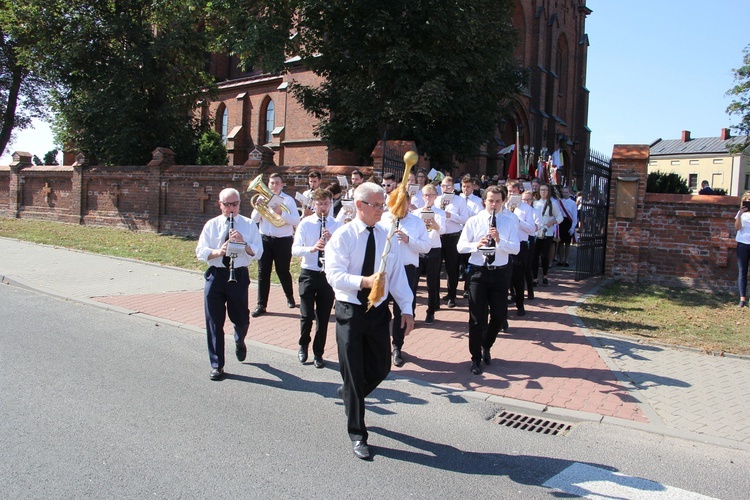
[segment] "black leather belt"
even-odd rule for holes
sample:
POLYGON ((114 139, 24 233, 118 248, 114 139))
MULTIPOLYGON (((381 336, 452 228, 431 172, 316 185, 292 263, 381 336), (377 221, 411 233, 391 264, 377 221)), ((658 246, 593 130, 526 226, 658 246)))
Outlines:
POLYGON ((497 266, 493 265, 488 265, 480 266, 484 269, 491 271, 504 269, 508 267, 508 264, 504 264, 506 265, 497 266))

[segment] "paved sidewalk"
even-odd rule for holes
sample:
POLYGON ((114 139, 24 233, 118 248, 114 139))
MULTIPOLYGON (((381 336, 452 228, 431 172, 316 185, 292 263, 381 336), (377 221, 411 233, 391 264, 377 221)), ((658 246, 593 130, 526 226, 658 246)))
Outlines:
MULTIPOLYGON (((712 357, 695 351, 657 346, 586 330, 574 314, 574 306, 598 281, 575 282, 569 269, 552 268, 549 287, 539 287, 534 301, 527 301, 527 316, 516 318, 514 307, 509 310, 510 332, 500 335, 492 353, 495 360, 480 377, 469 372, 467 300, 458 299, 458 308, 438 310, 434 325, 424 325, 426 293, 423 280, 418 294, 417 326, 404 345, 405 366, 393 369, 391 377, 399 377, 460 391, 503 404, 568 417, 609 422, 750 450, 750 383, 750 360, 736 357, 712 357)), ((202 273, 0 238, 0 274, 3 282, 27 287, 52 295, 176 324, 202 335, 204 331, 202 273)), ((249 341, 286 349, 296 357, 299 328, 299 310, 288 309, 280 287, 272 287, 267 315, 251 320, 249 341)), ((337 369, 334 324, 330 325, 325 357, 331 369, 337 369)), ((227 372, 243 370, 228 357, 227 372)), ((256 290, 254 282, 250 290, 250 304, 254 308, 256 290)))

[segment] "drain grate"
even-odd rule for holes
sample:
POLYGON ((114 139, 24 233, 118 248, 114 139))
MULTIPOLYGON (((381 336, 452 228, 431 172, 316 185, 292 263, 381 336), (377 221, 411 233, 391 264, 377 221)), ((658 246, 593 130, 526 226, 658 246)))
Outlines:
POLYGON ((504 410, 494 417, 493 421, 499 425, 530 432, 547 435, 558 435, 563 436, 568 434, 572 429, 572 425, 565 422, 559 422, 548 419, 509 412, 504 410))

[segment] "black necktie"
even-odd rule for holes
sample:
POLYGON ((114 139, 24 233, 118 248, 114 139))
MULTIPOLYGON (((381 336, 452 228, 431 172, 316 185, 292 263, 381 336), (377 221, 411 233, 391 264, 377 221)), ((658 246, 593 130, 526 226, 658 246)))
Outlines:
MULTIPOLYGON (((369 232, 361 274, 363 276, 369 276, 374 273, 375 261, 375 240, 373 227, 366 227, 369 232)), ((357 297, 363 307, 367 305, 367 298, 370 292, 371 288, 363 288, 358 292, 357 297)))
MULTIPOLYGON (((231 263, 231 259, 225 254, 223 257, 222 261, 225 268, 230 268, 231 263)), ((227 229, 226 236, 224 240, 225 241, 229 240, 229 218, 227 218, 226 221, 227 229)))
MULTIPOLYGON (((495 256, 494 251, 493 253, 486 256, 486 261, 487 265, 491 265, 494 261, 495 260, 495 256)), ((489 221, 489 227, 492 227, 492 216, 490 216, 489 221)), ((488 242, 488 246, 493 246, 494 248, 494 241, 490 241, 492 242, 488 242)), ((488 229, 488 233, 489 235, 489 231, 488 229)))

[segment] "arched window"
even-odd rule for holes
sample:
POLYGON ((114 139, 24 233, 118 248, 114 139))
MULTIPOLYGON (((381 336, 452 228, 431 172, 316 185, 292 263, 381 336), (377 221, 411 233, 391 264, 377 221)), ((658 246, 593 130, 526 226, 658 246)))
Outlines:
POLYGON ((266 109, 265 119, 264 138, 264 143, 269 143, 272 139, 272 133, 275 127, 275 113, 274 102, 271 100, 269 100, 266 109))
POLYGON ((221 117, 221 129, 220 131, 222 143, 226 145, 227 141, 228 133, 228 108, 224 107, 221 117))

